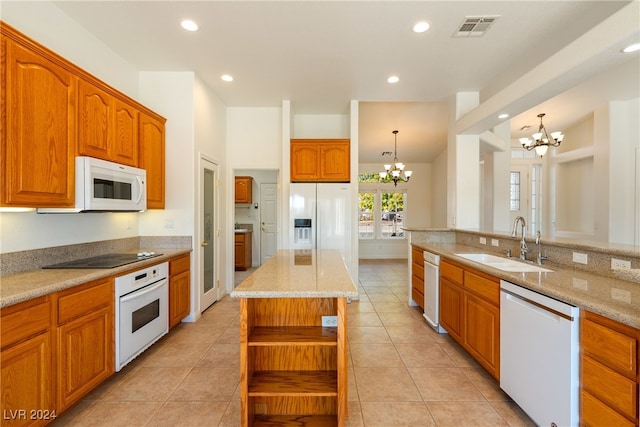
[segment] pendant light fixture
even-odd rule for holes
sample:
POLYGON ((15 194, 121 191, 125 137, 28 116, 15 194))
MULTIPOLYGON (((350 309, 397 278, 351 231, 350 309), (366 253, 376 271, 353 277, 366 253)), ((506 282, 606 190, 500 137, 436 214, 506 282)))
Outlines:
POLYGON ((543 157, 546 153, 549 147, 549 146, 558 147, 564 138, 563 132, 553 132, 549 135, 541 120, 545 115, 545 113, 541 113, 536 116, 540 118, 540 122, 538 132, 532 135, 533 139, 527 138, 520 138, 519 140, 523 148, 527 149, 529 151, 535 149, 537 156, 543 157))
POLYGON ((413 171, 404 171, 405 165, 398 161, 397 154, 397 138, 398 130, 391 131, 394 135, 394 158, 393 165, 389 164, 384 164, 385 171, 379 173, 381 180, 385 180, 389 176, 394 183, 394 186, 397 186, 398 181, 404 182, 409 181, 413 171))

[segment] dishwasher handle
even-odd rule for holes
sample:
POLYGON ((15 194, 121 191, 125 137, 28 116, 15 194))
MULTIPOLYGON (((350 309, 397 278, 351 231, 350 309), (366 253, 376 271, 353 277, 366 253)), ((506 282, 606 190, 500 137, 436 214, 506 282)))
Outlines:
POLYGON ((530 308, 544 311, 545 312, 550 313, 556 316, 563 318, 572 322, 576 319, 572 316, 562 313, 544 305, 520 295, 510 291, 503 288, 501 292, 505 293, 509 299, 516 299, 525 304, 531 306, 530 308))

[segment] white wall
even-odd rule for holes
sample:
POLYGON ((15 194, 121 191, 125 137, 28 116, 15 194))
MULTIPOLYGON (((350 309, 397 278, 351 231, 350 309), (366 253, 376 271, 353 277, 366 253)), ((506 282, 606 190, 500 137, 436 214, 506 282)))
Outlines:
POLYGON ((194 74, 190 72, 141 72, 140 77, 140 92, 146 101, 145 105, 167 119, 165 127, 165 210, 150 210, 141 214, 139 229, 140 235, 154 236, 173 235, 194 235, 195 178, 191 172, 195 169, 195 157, 194 152, 195 130, 194 121, 195 111, 194 74))
POLYGON ((291 139, 317 138, 350 139, 350 119, 349 115, 323 114, 294 114, 293 119, 293 129, 291 139))
POLYGON ((436 228, 447 227, 447 173, 448 153, 445 148, 432 163, 431 182, 430 184, 432 197, 431 198, 431 206, 432 218, 430 226, 436 228))
POLYGON ((6 1, 0 2, 0 19, 22 32, 29 37, 77 65, 88 72, 131 97, 138 100, 138 71, 110 48, 61 11, 55 4, 47 0, 38 1, 6 1))
MULTIPOLYGON (((139 98, 138 93, 138 73, 134 68, 84 29, 69 18, 48 0, 38 2, 2 2, 0 16, 2 20, 36 41, 52 50, 135 99, 139 98)), ((138 214, 126 213, 111 213, 48 215, 28 212, 24 213, 0 213, 1 252, 5 253, 17 251, 138 236, 138 214)))

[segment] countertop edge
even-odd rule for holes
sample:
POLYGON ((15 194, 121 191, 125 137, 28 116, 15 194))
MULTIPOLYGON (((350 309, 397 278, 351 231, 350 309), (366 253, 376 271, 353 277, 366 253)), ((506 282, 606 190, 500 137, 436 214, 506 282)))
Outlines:
MULTIPOLYGON (((62 272, 76 272, 69 277, 62 280, 53 280, 50 285, 38 286, 6 296, 0 294, 0 308, 8 307, 23 302, 77 286, 96 280, 112 276, 117 276, 138 270, 145 267, 169 261, 169 260, 192 252, 192 248, 176 249, 159 249, 153 251, 163 254, 152 258, 118 267, 107 269, 79 269, 47 270, 41 269, 28 271, 0 277, 0 284, 1 282, 0 293, 4 290, 7 281, 32 279, 38 275, 43 274, 54 274, 55 271, 62 272)), ((38 278, 37 282, 44 281, 42 278, 38 278)))
MULTIPOLYGON (((594 297, 569 295, 560 288, 554 289, 554 285, 547 283, 542 290, 540 284, 542 275, 552 275, 556 273, 570 274, 576 277, 581 277, 597 281, 605 281, 611 283, 622 283, 637 287, 636 283, 602 276, 592 273, 569 269, 550 263, 542 266, 554 271, 549 273, 517 273, 500 270, 459 256, 437 243, 414 243, 413 244, 427 251, 431 252, 458 263, 475 269, 495 277, 512 283, 538 293, 601 315, 640 330, 640 313, 634 313, 629 310, 623 310, 623 307, 614 307, 614 303, 608 302, 596 301, 594 297)), ((480 251, 478 248, 456 244, 456 253, 476 253, 480 251)))
POLYGON ((353 291, 298 291, 300 292, 292 291, 232 291, 229 297, 236 298, 325 298, 358 297, 359 293, 355 290, 353 291))

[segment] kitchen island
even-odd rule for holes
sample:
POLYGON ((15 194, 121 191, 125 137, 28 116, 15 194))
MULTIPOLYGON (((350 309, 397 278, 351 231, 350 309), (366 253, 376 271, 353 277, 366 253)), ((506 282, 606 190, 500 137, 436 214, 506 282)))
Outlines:
POLYGON ((347 299, 357 296, 357 289, 338 251, 326 250, 280 250, 230 293, 232 297, 240 298, 240 356, 241 376, 240 380, 241 426, 274 425, 312 425, 343 426, 347 415, 347 299))

